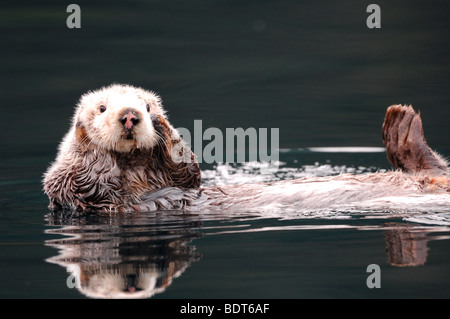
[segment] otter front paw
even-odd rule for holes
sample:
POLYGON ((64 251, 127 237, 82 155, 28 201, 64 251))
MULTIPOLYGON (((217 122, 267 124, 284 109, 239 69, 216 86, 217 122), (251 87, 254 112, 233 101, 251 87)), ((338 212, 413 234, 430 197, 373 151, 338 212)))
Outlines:
POLYGON ((201 183, 201 175, 200 168, 195 155, 178 134, 173 134, 173 130, 163 116, 154 114, 152 114, 151 117, 153 126, 159 136, 163 139, 163 143, 158 144, 159 155, 161 156, 161 166, 164 167, 168 175, 170 175, 174 186, 188 188, 198 188, 201 183))
POLYGON ((164 117, 158 114, 151 114, 152 125, 159 136, 165 140, 170 140, 172 134, 172 130, 169 126, 167 122, 164 118, 164 117))

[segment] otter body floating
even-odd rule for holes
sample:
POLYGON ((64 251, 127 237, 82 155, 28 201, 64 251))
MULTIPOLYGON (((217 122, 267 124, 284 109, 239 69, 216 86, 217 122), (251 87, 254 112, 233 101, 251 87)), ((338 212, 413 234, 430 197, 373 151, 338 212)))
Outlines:
POLYGON ((377 202, 385 206, 387 196, 415 196, 432 193, 447 195, 444 200, 450 202, 450 190, 447 163, 442 157, 429 148, 423 136, 421 119, 411 106, 394 105, 388 108, 382 131, 388 159, 399 171, 358 175, 342 175, 330 177, 305 178, 280 182, 239 185, 201 187, 201 172, 195 156, 169 122, 159 97, 155 93, 131 86, 115 84, 83 95, 76 108, 71 127, 61 143, 55 160, 44 175, 43 185, 50 202, 49 207, 52 211, 97 212, 129 212, 150 211, 170 209, 199 210, 217 209, 230 211, 269 210, 308 210, 335 209, 339 206, 366 205, 370 206, 377 202))

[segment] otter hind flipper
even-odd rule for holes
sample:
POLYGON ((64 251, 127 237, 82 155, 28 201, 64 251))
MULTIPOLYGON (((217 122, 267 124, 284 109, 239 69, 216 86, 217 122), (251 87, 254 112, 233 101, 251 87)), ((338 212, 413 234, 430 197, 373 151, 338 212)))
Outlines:
POLYGON ((447 175, 447 161, 431 149, 428 145, 424 137, 420 112, 418 115, 411 106, 397 105, 392 105, 387 110, 382 129, 382 133, 383 141, 386 147, 387 158, 394 167, 410 173, 425 171, 431 175, 447 175))

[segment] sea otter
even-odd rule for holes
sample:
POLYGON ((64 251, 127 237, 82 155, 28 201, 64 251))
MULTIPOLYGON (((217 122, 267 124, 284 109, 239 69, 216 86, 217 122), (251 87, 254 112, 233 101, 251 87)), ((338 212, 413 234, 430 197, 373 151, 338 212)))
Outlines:
MULTIPOLYGON (((296 209, 301 208, 310 210, 331 209, 337 205, 347 206, 388 197, 393 195, 450 194, 447 163, 444 158, 429 148, 423 136, 421 117, 411 106, 393 105, 388 108, 382 130, 382 135, 389 160, 397 170, 392 172, 357 175, 345 175, 317 178, 306 178, 286 181, 240 185, 202 187, 200 169, 195 156, 168 120, 159 96, 153 92, 128 85, 114 84, 82 95, 76 108, 71 127, 60 145, 56 160, 44 174, 43 185, 50 202, 49 207, 52 211, 95 212, 134 212, 170 209, 195 210, 216 209, 239 210, 296 209)), ((443 199, 450 202, 448 196, 443 199)))
MULTIPOLYGON (((56 160, 44 175, 44 189, 50 200, 50 209, 54 210, 101 211, 120 211, 137 210, 132 205, 142 203, 142 197, 149 192, 167 187, 198 188, 200 184, 200 170, 192 152, 186 147, 179 147, 180 151, 186 150, 189 154, 190 161, 175 163, 172 159, 171 151, 184 143, 178 133, 168 122, 159 97, 154 93, 130 86, 122 85, 112 85, 93 92, 90 92, 82 96, 76 109, 71 128, 60 145, 56 160)), ((167 202, 167 208, 172 205, 167 202)))

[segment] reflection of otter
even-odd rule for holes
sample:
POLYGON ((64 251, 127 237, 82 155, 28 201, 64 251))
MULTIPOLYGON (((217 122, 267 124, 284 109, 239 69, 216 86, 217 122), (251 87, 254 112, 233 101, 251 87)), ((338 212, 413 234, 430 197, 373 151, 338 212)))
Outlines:
POLYGON ((395 105, 388 108, 383 126, 383 139, 386 146, 388 158, 394 166, 404 172, 379 173, 360 175, 342 175, 334 177, 302 179, 264 184, 200 187, 200 171, 194 155, 185 144, 178 133, 167 120, 159 98, 153 93, 129 86, 115 85, 83 95, 76 110, 72 127, 61 144, 56 160, 46 173, 44 179, 44 190, 49 197, 51 210, 104 211, 151 211, 159 209, 232 209, 239 210, 303 208, 313 210, 328 208, 338 205, 354 203, 391 196, 419 195, 432 192, 447 195, 444 201, 449 201, 450 186, 447 169, 447 162, 429 148, 423 136, 421 118, 410 106, 395 105))
POLYGON ((387 224, 388 228, 386 232, 386 243, 388 259, 389 263, 394 266, 417 266, 424 265, 426 261, 428 248, 427 245, 428 240, 425 231, 419 230, 414 231, 411 227, 405 224, 397 224, 393 223, 391 224, 387 224))
POLYGON ((48 219, 50 225, 66 225, 59 229, 49 229, 47 233, 69 235, 74 237, 46 241, 47 245, 60 249, 59 255, 46 260, 66 267, 74 278, 73 284, 86 296, 96 298, 148 298, 155 294, 163 292, 192 262, 197 261, 200 257, 193 246, 186 244, 201 235, 193 229, 199 226, 198 222, 182 220, 158 224, 154 218, 143 219, 134 217, 111 220, 105 217, 67 218, 60 218, 54 214, 49 214, 48 219))

